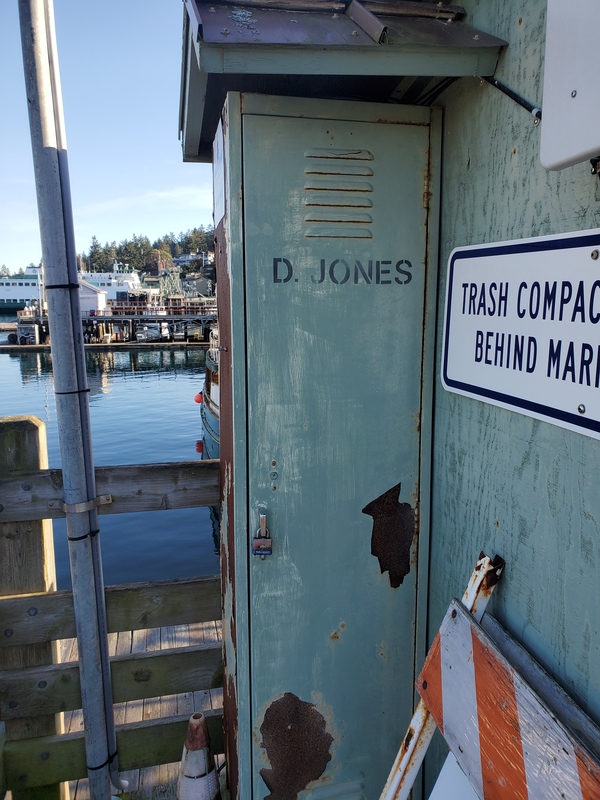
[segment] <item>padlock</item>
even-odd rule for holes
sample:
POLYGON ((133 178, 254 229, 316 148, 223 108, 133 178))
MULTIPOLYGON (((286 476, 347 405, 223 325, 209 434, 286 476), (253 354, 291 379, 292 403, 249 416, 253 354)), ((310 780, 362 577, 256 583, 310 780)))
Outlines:
POLYGON ((266 555, 272 555, 272 542, 268 528, 266 526, 266 508, 263 506, 259 506, 259 527, 252 541, 252 554, 260 556, 263 561, 266 555))
POLYGON ((253 540, 252 545, 252 551, 253 555, 259 555, 263 557, 267 555, 272 555, 272 541, 269 533, 267 529, 266 536, 257 535, 253 540))

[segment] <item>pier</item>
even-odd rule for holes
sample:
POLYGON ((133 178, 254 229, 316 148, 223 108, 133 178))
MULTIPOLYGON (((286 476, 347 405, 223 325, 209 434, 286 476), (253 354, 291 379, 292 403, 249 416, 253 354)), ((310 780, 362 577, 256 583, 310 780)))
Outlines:
MULTIPOLYGON (((69 788, 71 800, 86 800, 88 794, 79 673, 72 591, 55 591, 54 562, 51 520, 62 516, 62 471, 47 468, 44 423, 33 417, 11 417, 0 419, 0 559, 4 566, 0 580, 0 790, 13 792, 14 797, 59 800, 69 788)), ((213 687, 221 664, 221 600, 219 576, 105 587, 107 622, 120 773, 129 783, 130 798, 172 798, 189 716, 199 709, 207 716, 214 752, 223 752, 221 689, 213 687)), ((201 507, 219 503, 219 461, 192 461, 175 463, 96 468, 96 479, 100 514, 201 507)))
MULTIPOLYGON (((154 345, 163 343, 182 344, 196 344, 207 343, 209 328, 216 318, 214 313, 208 313, 203 316, 146 312, 88 316, 82 319, 83 345, 131 344, 150 344, 154 345)), ((0 344, 0 348, 11 346, 32 346, 49 345, 49 329, 47 316, 40 317, 19 311, 17 322, 0 322, 0 331, 7 333, 8 343, 4 345, 0 344)))

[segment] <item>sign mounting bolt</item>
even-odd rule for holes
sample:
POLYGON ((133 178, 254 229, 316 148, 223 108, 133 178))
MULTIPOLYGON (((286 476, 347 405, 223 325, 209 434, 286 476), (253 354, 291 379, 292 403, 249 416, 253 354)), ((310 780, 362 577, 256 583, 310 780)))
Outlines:
POLYGON ((578 412, 581 414, 584 414, 586 410, 586 408, 584 404, 579 404, 578 408, 578 412))
POLYGON ((591 258, 594 260, 598 260, 598 259, 600 255, 600 251, 597 249, 596 249, 591 252, 591 258))

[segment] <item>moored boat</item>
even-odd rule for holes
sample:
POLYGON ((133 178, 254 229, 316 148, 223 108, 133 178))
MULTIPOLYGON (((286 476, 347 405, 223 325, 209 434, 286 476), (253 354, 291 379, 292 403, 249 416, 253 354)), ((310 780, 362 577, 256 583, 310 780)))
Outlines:
POLYGON ((210 330, 209 347, 206 354, 205 381, 204 388, 201 394, 201 404, 200 411, 203 428, 202 450, 204 459, 219 459, 219 432, 220 420, 219 416, 220 402, 219 373, 219 356, 218 329, 215 324, 210 330))

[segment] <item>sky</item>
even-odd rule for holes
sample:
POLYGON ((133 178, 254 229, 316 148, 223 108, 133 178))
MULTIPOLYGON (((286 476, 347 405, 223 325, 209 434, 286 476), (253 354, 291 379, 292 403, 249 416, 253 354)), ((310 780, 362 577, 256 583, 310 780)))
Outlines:
MULTIPOLYGON (((212 224, 212 181, 210 164, 183 163, 178 128, 183 0, 104 0, 96 4, 83 0, 54 0, 54 6, 64 108, 77 253, 87 252, 94 234, 102 244, 146 234, 151 241, 168 232, 178 233, 197 226, 212 224)), ((14 272, 42 259, 23 70, 17 0, 0 0, 0 263, 14 272)))

